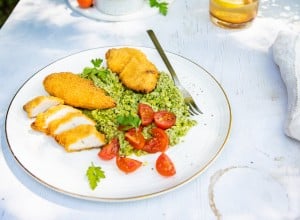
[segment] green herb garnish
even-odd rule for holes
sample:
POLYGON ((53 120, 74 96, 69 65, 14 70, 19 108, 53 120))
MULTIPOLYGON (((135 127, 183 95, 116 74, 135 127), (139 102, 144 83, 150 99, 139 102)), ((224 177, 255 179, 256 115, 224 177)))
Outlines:
POLYGON ((150 7, 156 7, 158 8, 160 13, 165 16, 167 15, 168 9, 168 3, 166 2, 160 2, 157 0, 149 0, 150 7))
POLYGON ((93 162, 92 161, 91 166, 89 166, 86 172, 86 175, 89 181, 90 188, 93 190, 96 188, 101 179, 105 178, 105 175, 103 170, 99 167, 94 166, 93 162))
POLYGON ((93 80, 96 84, 98 79, 99 81, 99 79, 104 82, 106 82, 109 71, 108 69, 102 66, 103 60, 99 58, 95 58, 97 59, 92 59, 91 62, 93 65, 93 67, 88 67, 84 68, 83 72, 81 73, 81 77, 93 80))
POLYGON ((94 66, 96 68, 101 67, 102 62, 103 64, 103 59, 97 58, 96 59, 92 59, 91 62, 94 66))
POLYGON ((126 116, 122 115, 118 115, 120 116, 117 116, 117 121, 119 125, 123 127, 124 130, 127 130, 131 128, 138 128, 140 126, 141 122, 140 118, 137 116, 130 115, 126 116))

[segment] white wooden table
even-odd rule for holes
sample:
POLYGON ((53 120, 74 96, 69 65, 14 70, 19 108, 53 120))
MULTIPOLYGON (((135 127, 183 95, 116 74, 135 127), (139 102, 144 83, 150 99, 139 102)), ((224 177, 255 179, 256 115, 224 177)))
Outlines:
POLYGON ((285 136, 283 132, 283 123, 287 109, 287 94, 278 69, 273 60, 271 47, 279 31, 287 29, 300 32, 300 2, 296 0, 261 0, 258 16, 250 28, 239 30, 227 30, 216 27, 209 21, 208 10, 208 0, 175 0, 170 6, 169 12, 166 17, 156 14, 142 18, 127 21, 111 22, 89 19, 71 9, 65 0, 47 0, 41 1, 21 0, 5 24, 0 30, 0 109, 1 131, 0 172, 0 219, 135 219, 293 219, 300 219, 300 143, 285 136), (103 46, 128 45, 154 47, 146 34, 146 29, 153 29, 157 34, 163 46, 166 50, 188 58, 204 67, 218 80, 227 93, 232 108, 233 122, 230 136, 223 151, 205 172, 191 182, 169 193, 143 200, 120 203, 95 202, 70 197, 54 191, 37 182, 19 166, 9 149, 5 133, 5 116, 10 102, 21 85, 38 70, 61 57, 87 49, 103 46))

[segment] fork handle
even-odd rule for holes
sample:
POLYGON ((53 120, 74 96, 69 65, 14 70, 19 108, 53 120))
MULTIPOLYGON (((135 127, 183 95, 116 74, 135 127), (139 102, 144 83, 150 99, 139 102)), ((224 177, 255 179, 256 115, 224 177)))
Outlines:
POLYGON ((157 38, 153 30, 147 30, 147 32, 152 41, 160 55, 166 66, 169 71, 176 86, 178 86, 180 85, 179 80, 175 72, 166 55, 157 38))

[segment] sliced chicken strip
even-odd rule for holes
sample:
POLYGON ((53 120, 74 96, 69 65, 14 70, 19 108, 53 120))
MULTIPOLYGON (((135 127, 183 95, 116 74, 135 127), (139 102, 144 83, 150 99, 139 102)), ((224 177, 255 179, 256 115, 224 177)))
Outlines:
POLYGON ((71 112, 73 113, 69 113, 63 117, 55 120, 51 121, 48 126, 48 134, 52 135, 53 136, 57 135, 65 131, 75 127, 82 124, 87 124, 95 126, 96 124, 96 122, 89 118, 87 116, 80 112, 71 112))
POLYGON ((55 136, 56 141, 61 145, 64 147, 67 152, 71 152, 85 150, 94 148, 98 148, 105 144, 105 137, 103 133, 98 132, 94 125, 80 125, 65 131, 55 136))
POLYGON ((60 104, 64 104, 64 100, 53 96, 38 96, 27 102, 23 107, 23 108, 27 113, 28 117, 33 118, 37 116, 38 114, 43 112, 49 109, 50 107, 55 106, 60 104))
POLYGON ((32 128, 36 130, 41 131, 46 133, 47 131, 48 126, 51 121, 58 119, 63 117, 69 113, 74 112, 81 112, 81 111, 77 109, 70 106, 64 105, 58 105, 50 108, 48 110, 37 115, 36 119, 31 125, 32 128))

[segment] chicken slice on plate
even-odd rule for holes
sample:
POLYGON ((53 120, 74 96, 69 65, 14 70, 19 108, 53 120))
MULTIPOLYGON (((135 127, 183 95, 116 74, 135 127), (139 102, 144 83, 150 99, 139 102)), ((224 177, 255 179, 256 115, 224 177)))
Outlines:
POLYGON ((70 106, 77 107, 87 109, 105 109, 115 107, 115 101, 109 96, 108 96, 104 90, 94 85, 92 80, 85 79, 76 74, 68 72, 62 72, 60 73, 53 73, 49 75, 45 78, 43 82, 45 90, 51 95, 58 97, 64 100, 65 104, 72 105, 70 106))
POLYGON ((56 97, 50 96, 38 96, 34 98, 26 103, 23 107, 24 111, 26 111, 28 116, 28 117, 33 118, 37 116, 40 113, 45 111, 51 107, 57 105, 62 104, 65 102, 61 99, 56 97))
POLYGON ((55 120, 51 121, 48 126, 48 134, 52 135, 53 136, 57 135, 65 131, 75 127, 82 124, 87 124, 95 126, 96 124, 96 122, 89 118, 87 116, 80 112, 71 112, 73 113, 69 113, 63 117, 55 120))
POLYGON ((65 131, 55 136, 55 140, 61 145, 64 147, 67 152, 81 151, 94 148, 98 148, 105 144, 105 137, 103 133, 98 132, 94 125, 89 125, 83 124, 85 125, 80 125, 65 131))
POLYGON ((49 127, 50 122, 61 118, 68 114, 69 113, 73 112, 77 112, 81 113, 81 111, 77 109, 70 106, 64 105, 58 105, 50 108, 46 111, 38 114, 35 120, 31 125, 31 126, 33 129, 47 133, 48 125, 49 127))

